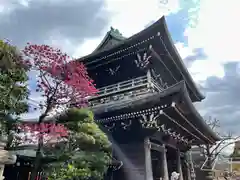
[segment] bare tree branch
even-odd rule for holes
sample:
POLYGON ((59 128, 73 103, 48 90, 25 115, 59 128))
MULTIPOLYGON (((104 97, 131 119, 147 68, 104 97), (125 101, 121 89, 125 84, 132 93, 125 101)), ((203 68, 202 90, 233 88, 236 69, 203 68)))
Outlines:
POLYGON ((199 149, 200 147, 203 151, 202 153, 212 161, 214 161, 221 152, 227 147, 235 143, 240 137, 240 136, 234 137, 232 133, 232 132, 229 131, 226 135, 224 135, 218 132, 217 129, 220 128, 220 122, 219 120, 215 118, 209 117, 210 118, 206 119, 206 122, 211 129, 221 137, 221 140, 215 145, 209 145, 207 144, 203 145, 199 145, 199 149))
POLYGON ((228 143, 219 149, 215 156, 218 156, 222 151, 224 149, 230 145, 235 144, 235 143, 237 140, 238 139, 239 139, 240 136, 236 137, 238 138, 234 138, 235 140, 232 142, 228 143))

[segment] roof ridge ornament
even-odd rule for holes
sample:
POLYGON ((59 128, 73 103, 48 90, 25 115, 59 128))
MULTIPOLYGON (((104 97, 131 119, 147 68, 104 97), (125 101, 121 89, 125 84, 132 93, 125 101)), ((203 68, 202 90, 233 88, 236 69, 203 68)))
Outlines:
POLYGON ((110 33, 112 33, 117 36, 119 37, 123 37, 122 33, 120 33, 120 31, 118 29, 114 28, 111 26, 110 29, 110 33))

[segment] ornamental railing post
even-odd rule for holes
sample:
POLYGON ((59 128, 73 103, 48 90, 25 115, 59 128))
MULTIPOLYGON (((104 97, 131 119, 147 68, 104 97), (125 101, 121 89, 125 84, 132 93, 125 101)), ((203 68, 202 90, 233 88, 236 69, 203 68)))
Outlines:
POLYGON ((150 70, 148 70, 147 73, 147 84, 148 88, 151 88, 152 87, 151 76, 150 70))

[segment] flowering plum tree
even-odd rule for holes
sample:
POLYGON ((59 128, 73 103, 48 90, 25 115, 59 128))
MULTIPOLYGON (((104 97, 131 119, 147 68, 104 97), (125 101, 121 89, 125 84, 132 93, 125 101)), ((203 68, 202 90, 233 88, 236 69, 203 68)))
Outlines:
MULTIPOLYGON (((35 45, 28 43, 23 51, 24 59, 24 63, 31 69, 38 72, 37 87, 36 91, 41 93, 44 100, 39 103, 39 107, 42 112, 38 120, 39 125, 49 116, 58 112, 60 108, 67 108, 71 106, 79 107, 83 107, 87 105, 87 97, 93 95, 97 92, 93 83, 88 74, 84 65, 76 60, 71 60, 69 56, 58 49, 53 48, 47 45, 35 45)), ((34 172, 32 173, 31 180, 35 178, 38 170, 40 166, 42 157, 41 151, 43 146, 43 136, 39 136, 38 141, 38 146, 36 154, 35 165, 34 172)))

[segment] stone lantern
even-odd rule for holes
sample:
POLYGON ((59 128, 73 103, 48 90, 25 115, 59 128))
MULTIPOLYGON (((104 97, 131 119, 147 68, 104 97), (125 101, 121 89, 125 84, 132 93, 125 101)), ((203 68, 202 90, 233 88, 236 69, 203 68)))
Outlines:
POLYGON ((3 180, 4 178, 3 174, 4 170, 5 164, 15 164, 17 159, 16 155, 10 153, 9 151, 5 150, 4 149, 6 145, 7 141, 7 137, 3 136, 1 136, 0 139, 0 180, 3 180))

